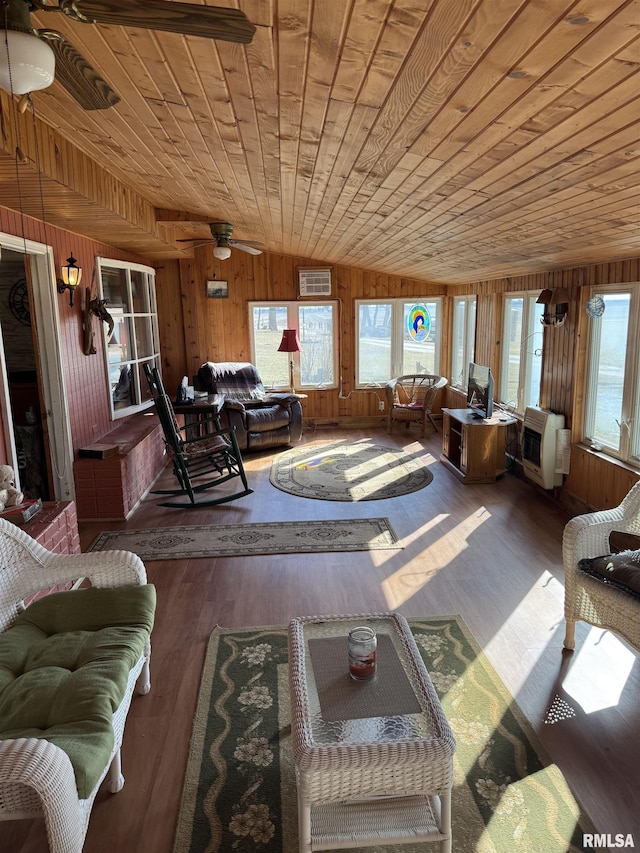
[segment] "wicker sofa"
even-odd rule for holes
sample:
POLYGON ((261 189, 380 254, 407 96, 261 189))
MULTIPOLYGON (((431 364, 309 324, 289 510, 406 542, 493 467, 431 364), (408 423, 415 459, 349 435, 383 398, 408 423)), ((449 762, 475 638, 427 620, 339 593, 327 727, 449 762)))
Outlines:
POLYGON ((250 363, 223 363, 207 362, 200 367, 193 381, 196 391, 224 394, 225 398, 221 421, 223 427, 235 427, 238 444, 241 450, 253 450, 285 445, 298 441, 302 435, 302 409, 299 397, 295 394, 287 393, 267 392, 255 366, 250 363))
POLYGON ((69 555, 52 554, 16 526, 0 518, 0 821, 44 817, 51 853, 81 853, 94 799, 108 773, 111 793, 119 791, 124 783, 120 765, 120 752, 126 717, 134 691, 149 692, 150 635, 155 609, 155 588, 146 582, 145 566, 136 555, 122 551, 69 555), (42 590, 79 578, 90 579, 92 587, 59 592, 39 597, 26 607, 23 602, 42 590))

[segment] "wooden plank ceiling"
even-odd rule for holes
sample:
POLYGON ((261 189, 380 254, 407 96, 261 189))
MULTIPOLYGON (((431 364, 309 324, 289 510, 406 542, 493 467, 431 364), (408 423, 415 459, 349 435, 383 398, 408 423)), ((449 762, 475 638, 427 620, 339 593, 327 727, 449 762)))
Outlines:
MULTIPOLYGON (((269 251, 444 283, 459 283, 640 255, 640 3, 636 0, 262 0, 203 0, 207 4, 240 7, 258 28, 251 44, 244 45, 161 32, 72 22, 62 15, 33 15, 36 25, 60 30, 120 95, 122 102, 107 111, 83 111, 58 83, 32 96, 36 115, 157 209, 159 219, 190 218, 232 222, 236 239, 261 240, 269 251)), ((157 231, 168 242, 203 231, 186 226, 157 231)), ((122 241, 105 214, 103 239, 114 244, 122 241)), ((152 238, 138 249, 150 257, 157 248, 152 238)))

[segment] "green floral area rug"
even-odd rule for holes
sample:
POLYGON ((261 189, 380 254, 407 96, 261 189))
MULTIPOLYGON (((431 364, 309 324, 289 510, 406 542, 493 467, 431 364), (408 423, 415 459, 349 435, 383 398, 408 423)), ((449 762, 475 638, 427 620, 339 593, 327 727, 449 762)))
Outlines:
MULTIPOLYGON (((296 789, 291 747, 287 633, 285 626, 237 631, 218 629, 212 635, 204 667, 173 853, 298 853, 296 789)), ((581 835, 594 829, 574 799, 558 767, 549 762, 518 707, 459 616, 408 620, 457 741, 452 798, 453 853, 572 853, 583 850, 581 835)), ((437 853, 438 843, 367 847, 377 853, 437 853)))
POLYGON ((296 496, 319 500, 342 501, 358 501, 387 499, 412 493, 425 487, 433 481, 433 475, 419 458, 403 450, 372 444, 366 441, 346 442, 314 442, 284 452, 276 456, 272 464, 270 479, 271 484, 283 491, 296 496))

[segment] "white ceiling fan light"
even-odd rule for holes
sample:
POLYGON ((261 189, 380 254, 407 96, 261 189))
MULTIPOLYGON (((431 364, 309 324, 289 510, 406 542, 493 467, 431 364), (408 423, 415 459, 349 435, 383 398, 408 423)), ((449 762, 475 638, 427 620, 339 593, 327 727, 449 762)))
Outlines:
POLYGON ((231 250, 229 246, 223 245, 218 245, 214 247, 213 252, 213 256, 219 260, 226 260, 230 258, 231 254, 231 250))
POLYGON ((54 82, 55 72, 55 55, 51 47, 36 35, 9 29, 0 38, 0 88, 17 95, 21 95, 49 87, 54 82))

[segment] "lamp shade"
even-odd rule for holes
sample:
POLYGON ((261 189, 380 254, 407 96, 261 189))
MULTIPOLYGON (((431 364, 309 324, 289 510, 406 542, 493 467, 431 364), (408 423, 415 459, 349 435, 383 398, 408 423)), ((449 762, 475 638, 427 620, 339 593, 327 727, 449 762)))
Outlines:
POLYGON ((43 39, 28 33, 7 29, 0 40, 0 88, 18 95, 46 88, 53 83, 55 71, 55 56, 53 50, 43 39))
POLYGON ((284 329, 281 342, 278 348, 278 352, 297 352, 302 350, 298 336, 298 331, 295 329, 284 329))
POLYGON ((228 259, 231 255, 231 250, 228 246, 220 245, 222 246, 217 246, 213 249, 213 253, 214 257, 220 260, 224 260, 228 259))

